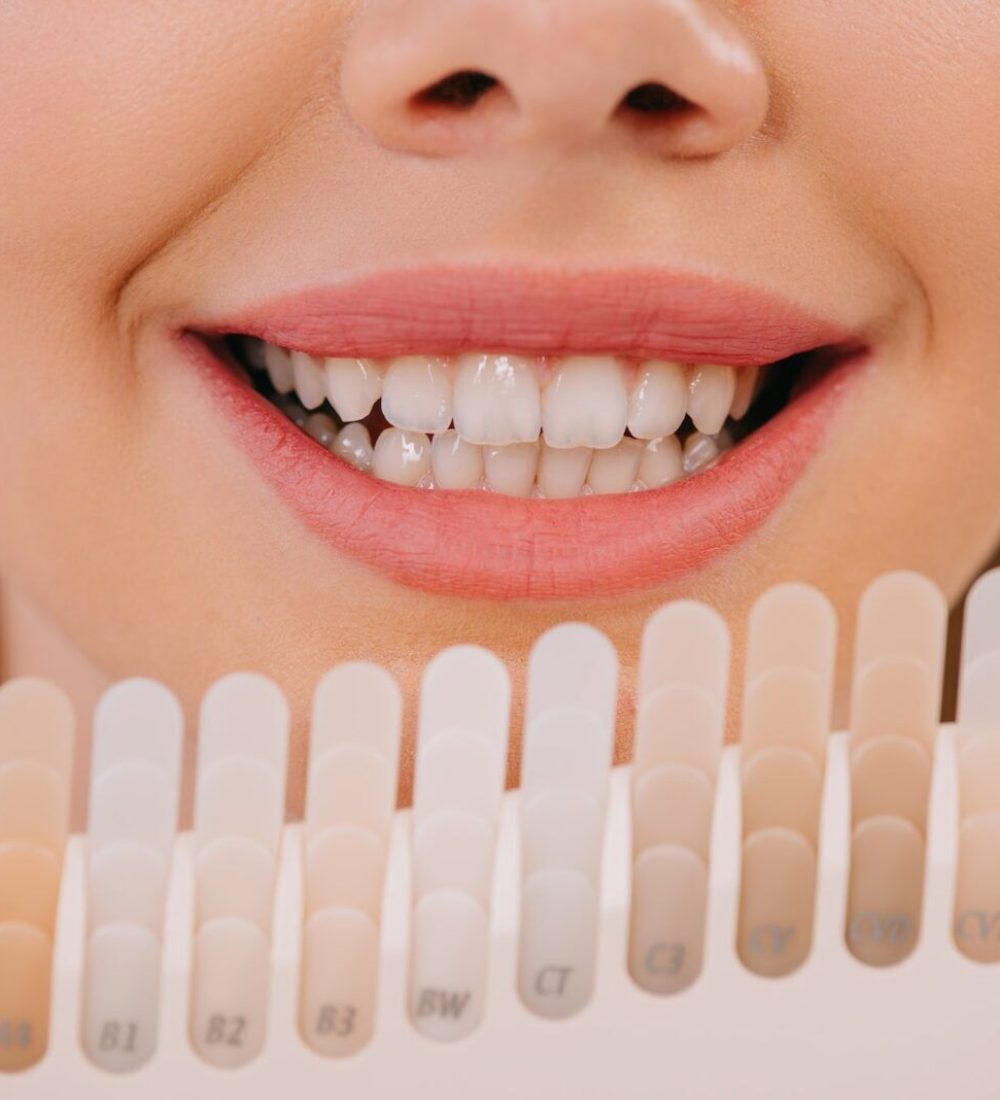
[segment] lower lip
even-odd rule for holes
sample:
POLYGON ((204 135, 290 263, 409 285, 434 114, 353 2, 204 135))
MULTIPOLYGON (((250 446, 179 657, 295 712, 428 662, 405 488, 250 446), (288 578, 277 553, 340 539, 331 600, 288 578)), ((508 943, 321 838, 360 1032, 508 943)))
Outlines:
POLYGON ((637 593, 689 575, 743 543, 773 514, 815 455, 847 390, 847 363, 833 369, 708 470, 661 489, 556 501, 523 500, 483 491, 443 491, 411 489, 378 480, 331 456, 217 358, 199 337, 187 332, 177 337, 181 351, 200 372, 234 436, 267 481, 304 522, 331 547, 408 586, 439 594, 484 599, 568 599, 637 593))

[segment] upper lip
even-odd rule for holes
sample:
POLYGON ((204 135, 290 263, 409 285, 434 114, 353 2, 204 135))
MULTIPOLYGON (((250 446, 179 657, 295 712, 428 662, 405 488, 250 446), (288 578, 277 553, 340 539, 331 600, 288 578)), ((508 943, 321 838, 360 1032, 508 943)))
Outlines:
POLYGON ((676 273, 657 269, 607 269, 572 273, 512 267, 441 266, 370 274, 328 286, 312 287, 234 308, 231 314, 191 321, 185 326, 207 334, 240 333, 318 356, 386 357, 417 352, 447 354, 470 350, 503 350, 542 355, 602 353, 694 363, 761 365, 820 347, 860 343, 848 326, 792 301, 775 292, 703 274, 676 273))

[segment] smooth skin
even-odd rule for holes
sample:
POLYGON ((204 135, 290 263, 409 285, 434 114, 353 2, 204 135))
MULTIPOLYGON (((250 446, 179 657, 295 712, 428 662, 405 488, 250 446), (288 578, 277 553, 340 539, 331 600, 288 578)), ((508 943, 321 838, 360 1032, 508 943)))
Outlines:
POLYGON ((520 681, 529 645, 545 627, 582 617, 608 632, 622 654, 624 687, 619 755, 627 756, 631 681, 642 622, 658 604, 683 594, 713 603, 740 634, 753 598, 786 578, 815 583, 833 599, 841 616, 844 673, 858 592, 881 571, 905 566, 930 574, 954 603, 1000 541, 1000 13, 995 0, 715 0, 99 0, 8 0, 0 8, 0 569, 4 606, 3 676, 42 672, 72 683, 85 714, 102 682, 137 673, 160 677, 179 692, 193 721, 200 694, 215 677, 239 667, 266 670, 288 691, 303 734, 312 684, 335 661, 362 657, 385 663, 405 684, 411 734, 416 680, 427 659, 448 643, 477 642, 496 649, 520 681), (630 597, 516 606, 436 596, 403 588, 320 543, 267 487, 220 427, 222 414, 184 365, 151 351, 166 325, 207 304, 252 300, 349 273, 417 261, 629 266, 667 263, 796 292, 803 287, 873 318, 879 343, 804 477, 757 535, 683 581, 630 597), (407 109, 410 98, 439 77, 470 68, 490 72, 499 85, 473 109, 429 120, 407 109), (696 123, 641 123, 618 107, 632 86, 659 80, 699 107, 696 123))

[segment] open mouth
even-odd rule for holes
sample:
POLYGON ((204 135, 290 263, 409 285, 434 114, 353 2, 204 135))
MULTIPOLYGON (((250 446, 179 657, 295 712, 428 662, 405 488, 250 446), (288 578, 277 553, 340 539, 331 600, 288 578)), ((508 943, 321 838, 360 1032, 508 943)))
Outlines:
POLYGON ((230 310, 227 315, 180 319, 170 333, 199 368, 237 443, 287 505, 332 547, 407 585, 450 595, 508 599, 606 596, 654 587, 698 569, 752 535, 776 509, 819 449, 845 391, 845 368, 870 356, 855 326, 826 320, 792 303, 741 285, 656 271, 580 273, 462 267, 385 273, 230 310))
POLYGON ((775 415, 837 358, 832 348, 819 348, 778 363, 741 367, 719 364, 683 364, 660 360, 637 361, 596 354, 556 358, 478 351, 457 356, 409 355, 386 360, 340 357, 322 358, 240 334, 229 334, 214 345, 242 370, 247 382, 296 426, 336 458, 383 481, 418 489, 485 490, 520 498, 556 499, 657 489, 707 469, 775 415))

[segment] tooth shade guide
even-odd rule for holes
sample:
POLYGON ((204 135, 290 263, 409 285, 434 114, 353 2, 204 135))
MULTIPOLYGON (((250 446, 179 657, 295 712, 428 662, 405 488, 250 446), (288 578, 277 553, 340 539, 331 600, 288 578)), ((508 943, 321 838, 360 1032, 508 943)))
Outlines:
POLYGON ((567 790, 582 792, 603 808, 611 763, 613 730, 599 721, 592 712, 571 705, 555 706, 534 718, 526 727, 522 749, 521 778, 522 796, 526 803, 542 791, 567 790))
POLYGON ((388 672, 376 664, 358 661, 340 664, 325 674, 314 689, 310 735, 310 754, 312 760, 319 760, 329 751, 344 745, 353 745, 369 749, 385 758, 387 769, 395 775, 398 764, 402 710, 402 700, 397 682, 388 672))
POLYGON ((217 918, 238 917, 252 922, 266 935, 270 935, 275 877, 275 866, 272 854, 258 842, 241 836, 226 836, 209 843, 198 852, 195 864, 196 927, 200 927, 217 918))
POLYGON ((707 865, 708 861, 714 796, 713 786, 702 770, 683 764, 667 764, 652 768, 635 781, 632 794, 633 818, 633 850, 636 858, 649 848, 671 845, 687 848, 707 865))
POLYGON ((419 748, 414 783, 413 814, 414 829, 442 810, 460 810, 479 817, 492 824, 498 816, 503 789, 506 761, 496 745, 480 734, 456 731, 438 735, 428 746, 419 748))
POLYGON ((538 871, 561 868, 577 871, 598 887, 604 824, 604 806, 586 791, 567 789, 546 789, 525 800, 521 815, 522 829, 522 875, 526 879, 538 871))
POLYGON ((231 836, 242 836, 256 841, 265 847, 272 857, 276 857, 285 806, 284 778, 267 765, 253 758, 228 757, 219 760, 200 776, 197 787, 195 809, 195 841, 199 850, 216 840, 231 836))
POLYGON ((191 1025, 191 1040, 195 1050, 206 1062, 221 1067, 234 1067, 250 1063, 264 1047, 268 1006, 270 955, 268 940, 254 923, 240 918, 225 918, 211 921, 197 931, 194 942, 191 1025))
POLYGON ((618 659, 617 652, 607 637, 594 627, 581 623, 564 623, 548 629, 533 645, 529 659, 526 710, 526 729, 539 716, 554 707, 572 705, 590 712, 610 736, 613 731, 617 701, 618 659))
POLYGON ((458 891, 474 899, 485 911, 489 910, 496 838, 494 828, 481 817, 464 810, 443 810, 427 818, 415 829, 413 839, 413 894, 415 903, 425 896, 441 891, 458 891))
POLYGON ((88 927, 91 931, 112 924, 140 925, 159 937, 162 930, 169 869, 168 861, 160 852, 143 844, 123 840, 105 846, 90 855, 87 862, 88 927))
MULTIPOLYGON (((781 667, 812 673, 822 685, 832 687, 832 672, 834 667, 837 629, 836 615, 828 599, 811 586, 799 583, 786 583, 771 588, 755 601, 750 613, 746 653, 745 684, 753 686, 764 673, 772 673, 781 667)), ((829 709, 829 702, 820 705, 825 714, 829 709)))
POLYGON ((742 746, 746 760, 764 750, 777 747, 795 748, 807 752, 821 768, 825 758, 829 724, 830 683, 810 670, 787 667, 780 667, 760 674, 746 689, 743 714, 742 746))
POLYGON ((967 957, 977 962, 994 964, 1000 961, 1000 810, 981 812, 961 822, 959 833, 958 867, 955 892, 954 935, 956 946, 967 957))
POLYGON ((68 784, 72 769, 75 722, 73 710, 67 695, 52 683, 36 677, 22 677, 10 680, 0 686, 0 768, 14 762, 31 762, 47 767, 68 784))
POLYGON ((646 991, 662 995, 679 993, 695 982, 701 970, 708 887, 708 877, 704 862, 685 846, 662 845, 647 849, 637 858, 633 871, 633 895, 629 941, 629 973, 636 984, 646 991))
POLYGON ((160 940, 147 928, 135 925, 111 925, 98 929, 90 939, 87 950, 85 998, 83 1008, 83 1047, 90 1059, 103 1069, 115 1073, 133 1072, 150 1060, 156 1048, 159 1006, 160 940))
POLYGON ((91 787, 107 772, 122 763, 142 763, 160 770, 175 787, 179 783, 184 721, 180 704, 172 692, 163 685, 153 680, 135 678, 116 683, 102 694, 95 711, 93 744, 91 754, 91 787))
POLYGON ((882 816, 867 819, 855 826, 852 835, 851 858, 846 939, 849 950, 861 961, 873 966, 891 966, 903 960, 916 945, 920 924, 924 862, 924 839, 915 825, 899 818, 882 816))
POLYGON ((981 732, 973 735, 959 747, 958 756, 959 782, 959 801, 961 817, 967 818, 990 811, 1000 810, 1000 730, 981 732))
POLYGON ((958 720, 964 724, 1000 722, 1000 569, 996 568, 982 575, 972 586, 965 600, 958 707, 958 720))
POLYGON ((418 719, 418 752, 423 750, 437 736, 445 732, 462 729, 481 735, 502 754, 506 755, 510 701, 510 678, 505 666, 493 653, 481 647, 465 645, 445 649, 429 662, 422 675, 418 719))
POLYGON ((938 728, 938 720, 940 684, 938 674, 924 664, 912 658, 891 655, 874 659, 856 675, 852 690, 851 728, 854 744, 869 738, 887 736, 911 737, 930 750, 938 728))
POLYGON ((25 1070, 39 1062, 46 1050, 48 1042, 49 1009, 52 961, 52 939, 41 929, 22 923, 0 923, 0 1019, 4 1025, 4 1042, 0 1043, 0 1073, 13 1073, 25 1070))
POLYGON ((816 875, 816 853, 811 844, 800 834, 785 828, 766 828, 748 836, 743 844, 740 910, 737 942, 739 957, 748 969, 762 977, 779 977, 792 973, 805 962, 811 949, 816 875))
POLYGON ((289 717, 288 705, 282 693, 272 681, 256 673, 245 672, 228 675, 217 681, 208 689, 201 703, 198 736, 198 775, 203 776, 215 765, 224 760, 235 757, 251 759, 274 771, 283 790, 287 764, 289 717))
POLYGON ((875 661, 889 655, 908 658, 924 665, 932 675, 932 695, 940 695, 947 624, 947 604, 940 590, 927 578, 917 573, 902 571, 881 576, 866 589, 859 602, 855 640, 855 669, 862 671, 875 661))
POLYGON ((870 817, 886 814, 909 821, 921 831, 925 830, 931 778, 931 757, 923 745, 909 737, 883 736, 863 741, 851 753, 851 784, 852 820, 855 824, 870 817))
POLYGON ((53 935, 60 880, 61 863, 49 849, 30 842, 18 841, 0 841, 0 926, 9 923, 26 924, 53 935))
POLYGON ((306 832, 309 839, 333 825, 354 825, 368 829, 384 840, 389 836, 395 804, 397 778, 388 758, 379 752, 361 745, 344 744, 329 750, 310 765, 306 804, 306 832))
POLYGON ((745 836, 770 827, 782 827, 800 835, 815 847, 817 843, 823 780, 822 773, 813 756, 801 750, 787 747, 775 747, 762 750, 747 761, 743 768, 742 787, 743 827, 745 836))
POLYGON ((638 694, 641 701, 655 689, 672 684, 700 687, 722 705, 726 697, 730 648, 729 632, 725 621, 719 613, 705 605, 691 600, 682 600, 665 605, 648 619, 643 632, 638 673, 638 694))
POLYGON ((370 917, 354 909, 332 908, 313 914, 304 926, 299 1028, 307 1044, 319 1054, 333 1058, 350 1056, 368 1044, 374 1031, 379 940, 377 927, 370 917))
POLYGON ((340 825, 323 831, 310 842, 306 852, 305 875, 305 919, 327 909, 340 908, 361 912, 377 924, 380 918, 386 857, 385 845, 379 837, 367 829, 352 825, 340 825))
POLYGON ((69 794, 66 779, 47 765, 30 761, 15 762, 0 766, 0 841, 15 840, 39 845, 60 858, 67 838, 69 825, 69 794))
POLYGON ((177 784, 159 767, 143 762, 123 762, 113 766, 97 777, 92 785, 88 826, 88 844, 91 852, 96 853, 106 846, 123 841, 132 841, 148 847, 168 859, 171 852, 177 828, 177 784))

